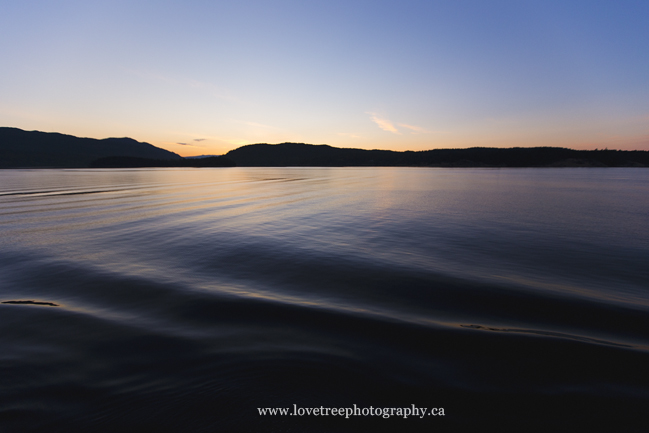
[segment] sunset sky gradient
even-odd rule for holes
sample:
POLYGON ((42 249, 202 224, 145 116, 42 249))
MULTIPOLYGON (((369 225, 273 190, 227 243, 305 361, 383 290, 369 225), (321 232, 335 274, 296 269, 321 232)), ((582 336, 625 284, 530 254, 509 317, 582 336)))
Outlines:
POLYGON ((3 3, 0 15, 0 47, 3 68, 0 83, 0 125, 97 138, 128 136, 185 155, 222 154, 247 143, 301 142, 370 149, 415 150, 455 147, 559 146, 580 149, 608 148, 649 150, 649 1, 548 0, 360 1, 249 1, 165 0, 149 1, 63 1, 27 0, 3 3))

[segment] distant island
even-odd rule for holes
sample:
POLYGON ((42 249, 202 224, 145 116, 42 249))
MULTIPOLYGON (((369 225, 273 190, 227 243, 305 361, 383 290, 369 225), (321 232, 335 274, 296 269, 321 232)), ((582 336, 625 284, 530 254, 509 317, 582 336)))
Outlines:
POLYGON ((145 167, 226 167, 237 166, 260 167, 287 166, 318 166, 322 167, 359 166, 467 167, 649 167, 649 151, 595 150, 576 150, 554 147, 540 147, 490 148, 478 147, 463 149, 439 149, 420 151, 365 150, 299 143, 257 144, 243 146, 229 152, 225 155, 200 158, 184 158, 172 152, 128 138, 110 138, 102 140, 76 137, 62 134, 23 130, 15 128, 0 127, 0 168, 122 168, 145 167))
POLYGON ((225 157, 216 156, 199 158, 165 159, 153 159, 133 157, 114 156, 112 157, 104 157, 96 160, 90 163, 90 168, 143 168, 147 167, 151 168, 158 167, 232 167, 236 165, 233 161, 225 157))
POLYGON ((244 146, 229 152, 225 155, 239 166, 409 166, 432 167, 649 167, 649 151, 591 150, 575 150, 555 147, 513 148, 485 148, 479 147, 463 149, 438 149, 423 151, 410 151, 368 150, 331 147, 327 145, 311 145, 299 143, 284 143, 275 145, 267 144, 256 144, 244 146))

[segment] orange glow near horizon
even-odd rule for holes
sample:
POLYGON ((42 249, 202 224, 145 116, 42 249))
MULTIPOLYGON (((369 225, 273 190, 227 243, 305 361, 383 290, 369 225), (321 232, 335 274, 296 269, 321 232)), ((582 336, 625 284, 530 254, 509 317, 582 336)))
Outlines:
MULTIPOLYGON (((346 141, 323 143, 306 142, 309 144, 324 144, 340 148, 355 148, 368 150, 421 151, 437 149, 483 147, 507 148, 516 147, 559 147, 580 150, 610 149, 615 150, 638 150, 649 151, 649 135, 634 137, 611 137, 607 139, 595 140, 558 140, 554 141, 532 140, 525 142, 521 140, 500 140, 496 139, 465 142, 457 142, 453 141, 430 143, 423 142, 398 144, 390 142, 380 146, 377 142, 372 144, 362 143, 353 143, 346 141)), ((184 157, 204 155, 223 155, 232 150, 248 144, 264 143, 275 144, 286 142, 303 142, 301 141, 288 139, 283 141, 274 142, 264 141, 250 142, 237 145, 217 145, 213 146, 208 143, 202 146, 180 145, 167 142, 148 142, 156 146, 176 153, 184 157)))

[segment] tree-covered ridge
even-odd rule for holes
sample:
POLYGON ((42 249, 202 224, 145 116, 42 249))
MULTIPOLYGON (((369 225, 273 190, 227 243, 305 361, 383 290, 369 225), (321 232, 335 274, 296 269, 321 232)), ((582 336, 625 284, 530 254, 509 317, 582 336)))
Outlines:
POLYGON ((575 150, 555 147, 513 148, 494 148, 438 149, 423 151, 407 151, 401 152, 385 150, 372 150, 337 148, 326 145, 311 145, 299 143, 284 143, 276 145, 262 144, 247 145, 229 152, 225 155, 239 166, 424 166, 447 167, 615 167, 649 167, 649 151, 594 150, 575 150))

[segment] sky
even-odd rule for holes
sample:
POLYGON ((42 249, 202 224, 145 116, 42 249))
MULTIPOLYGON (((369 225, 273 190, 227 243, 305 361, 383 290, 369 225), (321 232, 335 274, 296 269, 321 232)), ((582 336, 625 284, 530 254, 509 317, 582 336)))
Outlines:
POLYGON ((609 0, 467 0, 425 1, 339 0, 262 1, 240 0, 73 1, 23 0, 0 3, 0 125, 94 138, 129 137, 185 155, 221 154, 245 144, 299 142, 365 149, 424 150, 437 148, 558 146, 579 149, 649 149, 649 1, 609 0))

